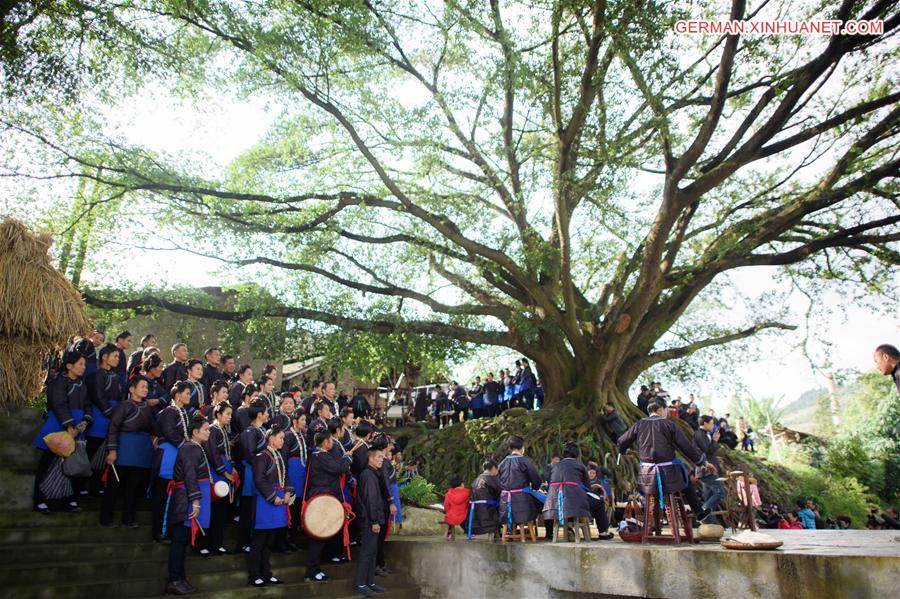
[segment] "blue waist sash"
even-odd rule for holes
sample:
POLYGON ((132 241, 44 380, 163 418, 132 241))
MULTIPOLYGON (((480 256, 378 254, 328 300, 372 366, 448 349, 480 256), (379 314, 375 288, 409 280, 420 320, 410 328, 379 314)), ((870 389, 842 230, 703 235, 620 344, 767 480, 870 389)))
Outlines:
POLYGON ((153 450, 152 442, 149 433, 141 431, 119 433, 118 442, 116 465, 145 468, 150 468, 152 464, 153 450))
POLYGON ((174 465, 177 457, 178 449, 173 445, 167 441, 159 442, 159 449, 163 452, 158 475, 161 478, 171 480, 173 476, 174 465))
POLYGON ((539 500, 543 504, 546 500, 546 495, 534 490, 530 487, 526 487, 521 489, 507 490, 501 490, 501 496, 505 497, 507 505, 507 520, 508 530, 511 531, 513 526, 512 517, 512 494, 517 493, 526 493, 539 500))
POLYGON ((467 537, 470 541, 472 538, 472 528, 474 515, 475 505, 477 504, 481 504, 497 506, 500 503, 496 500, 470 500, 469 504, 470 504, 467 527, 467 537))
POLYGON ((290 482, 298 496, 302 497, 306 478, 306 472, 307 466, 303 464, 301 457, 294 457, 287 460, 287 472, 290 482))
MULTIPOLYGON (((64 431, 65 430, 52 410, 49 410, 47 419, 41 427, 36 437, 33 441, 33 445, 38 448, 44 450, 49 450, 43 439, 46 435, 56 432, 64 431)), ((71 414, 74 421, 71 425, 76 426, 83 420, 84 414, 84 410, 72 409, 71 414)))
MULTIPOLYGON (((92 406, 91 411, 93 422, 86 430, 86 436, 97 438, 105 438, 108 432, 108 428, 110 420, 97 406, 92 406)), ((109 400, 109 405, 110 409, 114 408, 119 402, 118 400, 109 400)))
POLYGON ((398 483, 393 483, 390 485, 390 489, 393 500, 395 506, 397 511, 394 517, 394 522, 399 523, 402 521, 401 500, 398 483))
POLYGON ((241 495, 244 497, 250 497, 254 495, 256 491, 253 476, 252 466, 249 462, 244 462, 244 467, 243 469, 244 475, 242 479, 242 491, 241 495))
MULTIPOLYGON (((288 526, 288 506, 284 504, 279 505, 275 505, 269 502, 263 497, 261 493, 257 492, 255 517, 254 528, 263 530, 285 528, 288 526)), ((282 488, 276 488, 277 497, 284 498, 286 491, 282 488)))
POLYGON ((676 456, 669 462, 659 463, 641 462, 641 467, 650 467, 655 471, 657 486, 660 502, 660 509, 664 511, 665 510, 664 499, 664 488, 662 474, 662 468, 669 466, 679 466, 682 470, 685 481, 689 481, 689 476, 686 468, 681 460, 676 456))

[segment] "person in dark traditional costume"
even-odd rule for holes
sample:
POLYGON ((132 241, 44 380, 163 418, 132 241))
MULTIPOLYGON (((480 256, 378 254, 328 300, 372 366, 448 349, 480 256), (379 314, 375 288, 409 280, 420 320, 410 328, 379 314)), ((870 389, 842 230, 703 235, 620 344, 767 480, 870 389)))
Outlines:
POLYGON ((168 582, 165 590, 166 594, 185 595, 198 591, 187 580, 185 566, 186 551, 188 543, 194 545, 200 528, 207 529, 209 525, 211 506, 210 466, 202 446, 209 438, 209 423, 201 414, 195 414, 189 425, 189 438, 182 444, 175 461, 171 483, 168 492, 170 502, 165 527, 171 527, 173 531, 168 563, 168 582))
POLYGON ((263 402, 266 407, 269 419, 265 424, 265 428, 271 426, 273 420, 278 412, 277 408, 278 404, 274 391, 274 381, 268 376, 263 374, 254 382, 259 390, 258 400, 263 402))
MULTIPOLYGON (((111 415, 114 407, 123 399, 123 392, 126 386, 121 384, 119 374, 116 369, 119 363, 120 355, 115 345, 107 344, 98 351, 98 368, 86 383, 91 404, 91 413, 93 421, 85 432, 87 438, 86 449, 93 464, 97 452, 101 450, 106 438, 111 415)), ((90 485, 90 493, 96 496, 100 494, 101 484, 101 470, 97 468, 91 478, 90 485)))
MULTIPOLYGON (((241 433, 250 425, 251 418, 249 412, 250 406, 255 403, 258 397, 258 389, 255 385, 251 384, 242 388, 242 393, 238 407, 234 409, 232 420, 231 429, 232 434, 235 440, 239 438, 241 433)), ((240 452, 240 446, 238 445, 237 459, 241 459, 240 452)))
POLYGON ((295 407, 295 401, 292 394, 285 392, 280 395, 277 405, 277 412, 269 421, 269 426, 278 425, 284 431, 288 431, 291 427, 292 421, 292 417, 295 407))
POLYGON ((499 508, 501 522, 507 522, 510 533, 514 524, 530 522, 535 519, 544 500, 537 492, 541 485, 541 478, 532 460, 524 455, 524 441, 519 435, 511 435, 508 442, 511 453, 501 461, 498 467, 498 474, 501 485, 501 496, 499 508))
POLYGON ((210 396, 212 387, 217 381, 225 381, 227 386, 226 375, 220 371, 221 352, 218 347, 209 347, 204 354, 206 362, 203 368, 203 373, 201 381, 210 396))
POLYGON ((183 343, 178 343, 172 346, 171 352, 174 360, 166 366, 162 374, 162 383, 165 389, 170 389, 177 383, 183 381, 187 378, 187 366, 189 355, 187 346, 183 343))
MULTIPOLYGON (((35 477, 33 496, 34 509, 41 513, 48 513, 51 509, 44 493, 40 488, 51 469, 55 460, 61 459, 50 451, 44 440, 45 435, 57 432, 66 431, 75 439, 86 430, 92 421, 88 404, 87 391, 82 379, 86 365, 86 360, 82 354, 72 351, 66 351, 61 362, 60 373, 53 381, 47 391, 47 418, 33 442, 34 446, 42 451, 35 477)), ((69 510, 76 511, 81 509, 73 497, 58 498, 69 510)))
POLYGON ((317 403, 313 407, 313 411, 311 415, 307 433, 308 439, 308 445, 315 446, 314 439, 315 434, 328 430, 328 422, 332 417, 332 412, 328 403, 322 401, 317 403))
POLYGON ((271 572, 270 554, 277 535, 290 525, 289 503, 293 502, 295 494, 294 488, 289 482, 286 465, 281 452, 285 439, 285 431, 274 424, 266 434, 266 447, 253 457, 252 468, 256 493, 254 527, 248 561, 248 584, 257 587, 284 583, 271 572))
POLYGON ((224 481, 229 485, 229 495, 222 498, 213 497, 210 524, 200 551, 200 555, 224 555, 228 553, 224 545, 224 529, 229 516, 234 498, 234 490, 240 478, 236 475, 231 446, 232 442, 228 432, 233 411, 230 405, 224 397, 225 383, 219 380, 214 385, 222 384, 222 400, 214 408, 209 438, 203 446, 211 466, 213 483, 224 481))
MULTIPOLYGON (((291 416, 291 426, 285 434, 285 441, 281 451, 286 462, 288 475, 291 484, 298 494, 302 493, 305 484, 308 459, 308 449, 305 436, 306 430, 307 415, 301 409, 295 409, 291 416)), ((296 502, 290 506, 291 514, 291 520, 294 524, 288 529, 287 550, 292 551, 297 549, 298 536, 300 528, 300 502, 296 502)))
POLYGON ((257 400, 252 403, 247 410, 250 421, 249 425, 241 432, 239 438, 240 458, 243 465, 241 478, 243 483, 242 487, 240 507, 240 517, 238 530, 237 551, 249 552, 252 533, 256 498, 255 482, 253 476, 253 458, 266 447, 266 441, 263 426, 268 419, 267 409, 264 402, 257 400))
MULTIPOLYGON (((316 433, 314 439, 316 450, 309 456, 309 460, 304 498, 307 500, 319 494, 328 494, 343 502, 343 488, 346 483, 346 477, 350 470, 351 456, 346 454, 341 457, 336 456, 332 451, 333 439, 327 428, 316 433)), ((307 553, 307 567, 304 580, 318 582, 324 582, 330 579, 320 567, 323 550, 327 544, 338 547, 340 543, 339 533, 326 541, 311 539, 307 553)))
POLYGON ((150 386, 145 378, 137 375, 128 384, 129 399, 116 405, 111 415, 106 442, 107 453, 106 458, 107 469, 105 473, 106 487, 100 509, 100 526, 113 527, 113 514, 120 489, 123 495, 122 525, 131 528, 137 528, 136 511, 139 498, 146 493, 153 456, 152 436, 154 425, 153 409, 145 403, 145 398, 150 386))
POLYGON ((705 463, 705 458, 700 451, 679 429, 676 423, 666 418, 666 402, 657 396, 648 405, 649 416, 638 421, 619 437, 618 448, 621 454, 636 443, 641 463, 641 471, 638 484, 643 493, 656 495, 663 504, 662 494, 680 492, 691 507, 694 516, 699 520, 703 520, 710 513, 703 510, 689 479, 687 470, 675 453, 677 449, 699 466, 705 463))
POLYGON ((152 472, 153 482, 151 490, 152 530, 153 539, 164 544, 168 540, 163 533, 163 523, 166 517, 166 508, 169 484, 172 479, 176 459, 180 448, 189 437, 190 418, 186 409, 190 399, 190 386, 183 381, 173 385, 170 393, 171 403, 159 413, 156 422, 155 435, 159 437, 154 454, 154 462, 152 472))
POLYGON ((157 342, 156 337, 152 334, 147 334, 141 338, 140 347, 131 353, 127 363, 126 372, 130 374, 139 372, 142 363, 145 357, 143 351, 149 347, 155 347, 157 342))
POLYGON ((487 459, 483 464, 483 472, 473 482, 471 488, 471 497, 466 525, 467 536, 471 539, 473 535, 492 533, 497 533, 499 528, 499 515, 498 508, 501 492, 501 486, 498 476, 497 464, 491 459, 487 459))
POLYGON ((354 582, 356 594, 369 597, 386 590, 374 582, 378 541, 382 528, 387 526, 386 514, 388 513, 384 500, 380 478, 380 473, 384 460, 383 452, 375 449, 364 450, 361 448, 355 453, 364 452, 367 458, 367 465, 359 475, 355 505, 355 512, 359 525, 361 539, 359 552, 357 556, 358 563, 354 582))
POLYGON ((565 446, 562 459, 552 469, 548 492, 542 515, 545 521, 559 521, 561 528, 569 518, 594 518, 597 522, 601 540, 611 539, 612 535, 607 532, 609 526, 604 503, 598 499, 592 510, 589 501, 588 492, 590 488, 587 467, 579 460, 580 450, 576 444, 570 443, 565 446))
POLYGON ((118 376, 120 388, 124 391, 127 387, 127 363, 126 365, 127 356, 126 352, 130 350, 132 345, 132 334, 127 330, 118 334, 115 341, 115 351, 119 358, 113 370, 118 376))
MULTIPOLYGON (((391 526, 400 522, 399 489, 397 482, 397 473, 390 460, 384 459, 380 470, 382 487, 386 509, 387 524, 379 535, 379 539, 376 557, 376 576, 386 576, 392 572, 386 567, 385 546, 388 532, 391 526)), ((377 443, 373 442, 372 446, 382 451, 384 455, 391 455, 394 445, 392 437, 386 434, 381 434, 377 443)))
POLYGON ((154 412, 155 417, 168 405, 170 398, 169 391, 162 386, 161 379, 161 375, 163 368, 162 359, 158 354, 154 354, 147 357, 141 364, 141 369, 139 374, 148 380, 149 387, 147 397, 145 400, 154 412))
MULTIPOLYGON (((237 379, 230 387, 228 398, 233 408, 237 410, 242 403, 245 393, 246 388, 252 384, 253 380, 253 372, 251 366, 244 364, 239 366, 237 373, 237 379)), ((238 415, 235 411, 235 417, 238 415)))
POLYGON ((203 365, 201 361, 193 359, 189 361, 186 366, 186 376, 185 380, 191 387, 188 410, 191 414, 195 411, 199 410, 207 404, 207 390, 204 386, 201 381, 203 374, 203 365))
MULTIPOLYGON (((215 421, 215 408, 222 403, 227 403, 227 398, 228 388, 227 383, 223 380, 217 380, 212 385, 209 392, 209 403, 201 407, 200 411, 212 425, 215 421)), ((231 415, 234 414, 232 409, 231 415)))

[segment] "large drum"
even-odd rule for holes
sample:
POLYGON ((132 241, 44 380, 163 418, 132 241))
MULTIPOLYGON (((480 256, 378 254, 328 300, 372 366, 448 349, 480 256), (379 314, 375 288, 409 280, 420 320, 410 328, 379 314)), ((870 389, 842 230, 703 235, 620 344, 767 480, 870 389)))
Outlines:
POLYGON ((320 494, 311 498, 306 504, 301 517, 303 528, 310 537, 319 540, 325 540, 331 538, 343 528, 346 517, 343 506, 339 500, 332 495, 320 494))

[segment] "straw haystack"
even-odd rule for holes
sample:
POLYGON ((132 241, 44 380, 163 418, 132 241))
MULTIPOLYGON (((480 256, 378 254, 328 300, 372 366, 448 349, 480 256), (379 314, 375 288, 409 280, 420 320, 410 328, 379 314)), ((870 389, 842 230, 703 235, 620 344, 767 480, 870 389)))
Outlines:
POLYGON ((61 349, 72 335, 86 335, 92 330, 81 295, 64 276, 52 266, 49 254, 52 238, 48 233, 34 234, 18 221, 8 217, 0 225, 0 405, 22 405, 34 399, 40 392, 42 383, 41 357, 49 352, 61 349))

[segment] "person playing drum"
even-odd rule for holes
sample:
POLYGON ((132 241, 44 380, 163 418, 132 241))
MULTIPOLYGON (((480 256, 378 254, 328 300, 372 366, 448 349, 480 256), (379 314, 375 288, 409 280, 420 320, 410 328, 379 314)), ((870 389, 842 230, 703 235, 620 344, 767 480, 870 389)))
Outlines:
MULTIPOLYGON (((326 429, 315 433, 314 440, 316 449, 309 457, 306 486, 303 500, 308 501, 318 495, 329 495, 341 502, 343 496, 342 484, 350 470, 351 455, 347 454, 339 457, 331 451, 333 442, 332 434, 326 429)), ((322 553, 326 543, 338 554, 341 541, 336 533, 326 539, 311 538, 307 555, 307 569, 305 575, 306 581, 325 582, 330 578, 320 568, 322 553)), ((304 518, 304 527, 308 524, 304 518)))

